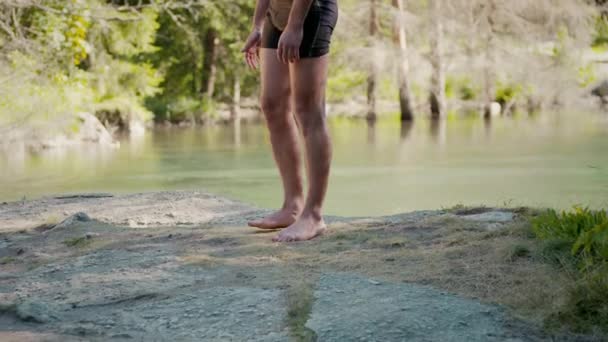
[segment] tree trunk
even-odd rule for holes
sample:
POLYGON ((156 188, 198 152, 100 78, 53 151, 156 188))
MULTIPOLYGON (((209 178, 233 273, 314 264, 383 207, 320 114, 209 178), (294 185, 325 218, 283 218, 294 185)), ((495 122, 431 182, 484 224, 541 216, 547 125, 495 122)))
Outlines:
POLYGON ((443 26, 441 20, 441 0, 430 0, 433 31, 431 41, 431 61, 432 69, 431 90, 429 98, 431 113, 431 118, 435 119, 444 118, 446 110, 445 87, 445 78, 442 53, 443 35, 443 26))
POLYGON ((369 46, 371 49, 372 60, 370 62, 370 71, 367 82, 367 103, 368 107, 367 118, 369 120, 375 120, 377 116, 376 105, 376 101, 377 93, 376 89, 378 76, 377 63, 375 56, 375 38, 378 27, 376 15, 376 0, 370 0, 370 12, 369 41, 370 41, 369 46))
POLYGON ((493 16, 496 11, 496 5, 490 0, 486 6, 490 6, 487 19, 488 25, 486 41, 485 54, 484 56, 485 60, 483 75, 484 97, 484 117, 490 117, 494 114, 493 111, 492 105, 495 99, 495 86, 494 63, 495 65, 494 52, 494 21, 493 16))
POLYGON ((409 65, 406 30, 403 20, 404 8, 403 0, 392 0, 393 7, 398 11, 396 17, 394 37, 395 42, 399 45, 400 56, 399 71, 399 98, 401 114, 401 121, 410 121, 414 118, 412 106, 412 97, 410 92, 408 79, 409 73, 409 65))
MULTIPOLYGON (((204 55, 203 60, 203 64, 201 88, 201 92, 200 96, 202 101, 208 103, 213 97, 215 90, 215 83, 217 71, 217 48, 219 41, 216 30, 213 28, 209 28, 203 40, 203 51, 204 55)), ((207 118, 209 113, 202 113, 201 121, 205 121, 207 118)))
POLYGON ((204 56, 202 70, 201 97, 210 99, 213 97, 215 85, 217 69, 216 63, 217 57, 217 47, 219 43, 215 29, 210 28, 204 38, 203 44, 204 56))
POLYGON ((202 47, 203 45, 203 63, 201 73, 201 85, 200 98, 202 102, 202 106, 200 116, 198 119, 199 122, 204 123, 208 122, 210 118, 209 105, 211 102, 214 94, 217 69, 216 63, 217 57, 217 48, 219 41, 217 37, 217 33, 214 28, 209 28, 203 38, 202 47))
POLYGON ((240 121, 240 108, 241 88, 241 84, 240 79, 236 74, 234 77, 233 98, 231 112, 231 120, 234 122, 240 121))

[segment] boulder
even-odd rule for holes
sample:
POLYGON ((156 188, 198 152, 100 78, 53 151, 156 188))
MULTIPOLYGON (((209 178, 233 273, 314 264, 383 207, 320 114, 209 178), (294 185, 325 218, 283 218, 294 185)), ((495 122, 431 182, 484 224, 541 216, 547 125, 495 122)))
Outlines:
POLYGON ((74 140, 85 142, 91 142, 110 146, 114 144, 112 137, 102 123, 92 114, 83 112, 77 114, 77 119, 80 125, 77 131, 73 136, 74 140))

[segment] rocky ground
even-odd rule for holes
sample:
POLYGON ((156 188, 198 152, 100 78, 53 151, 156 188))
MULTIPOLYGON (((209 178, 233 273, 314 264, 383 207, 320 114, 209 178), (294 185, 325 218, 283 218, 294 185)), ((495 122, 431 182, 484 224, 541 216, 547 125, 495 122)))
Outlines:
POLYGON ((117 196, 106 194, 86 194, 0 204, 0 341, 105 341, 109 340, 262 341, 308 340, 331 341, 508 341, 593 340, 593 337, 546 331, 541 328, 544 315, 553 309, 563 295, 562 274, 529 256, 531 241, 519 211, 484 208, 418 212, 378 218, 328 217, 329 233, 310 242, 281 244, 270 241, 274 233, 247 228, 246 220, 266 214, 264 210, 201 192, 164 192, 117 196))

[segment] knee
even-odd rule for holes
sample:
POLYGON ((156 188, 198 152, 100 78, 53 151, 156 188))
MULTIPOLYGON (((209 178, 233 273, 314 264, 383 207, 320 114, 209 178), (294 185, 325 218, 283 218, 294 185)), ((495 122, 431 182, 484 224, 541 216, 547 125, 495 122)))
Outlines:
POLYGON ((277 116, 284 116, 289 109, 288 102, 288 98, 281 96, 262 96, 260 100, 260 105, 262 111, 267 118, 267 119, 276 117, 277 116))
POLYGON ((303 135, 308 136, 312 132, 320 132, 325 130, 326 126, 325 113, 325 109, 323 104, 319 102, 307 101, 296 101, 295 107, 295 111, 302 130, 303 135))
POLYGON ((263 96, 260 100, 261 108, 265 116, 268 127, 272 132, 284 130, 290 123, 289 120, 290 110, 288 97, 272 96, 263 96))

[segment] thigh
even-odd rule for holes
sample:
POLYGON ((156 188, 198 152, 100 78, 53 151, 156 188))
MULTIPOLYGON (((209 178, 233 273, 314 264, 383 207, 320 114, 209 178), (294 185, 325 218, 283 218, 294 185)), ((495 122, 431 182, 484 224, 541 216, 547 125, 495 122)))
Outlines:
POLYGON ((261 82, 261 94, 262 106, 275 105, 289 103, 290 91, 289 73, 290 71, 288 66, 280 61, 277 57, 276 49, 260 48, 261 82))
POLYGON ((290 76, 292 94, 294 102, 296 106, 296 111, 298 109, 307 111, 308 107, 313 106, 324 106, 329 59, 329 55, 322 55, 324 56, 312 58, 303 58, 294 63, 290 63, 290 76))

